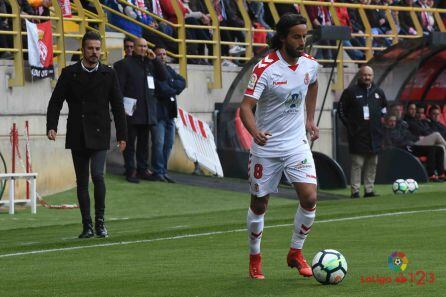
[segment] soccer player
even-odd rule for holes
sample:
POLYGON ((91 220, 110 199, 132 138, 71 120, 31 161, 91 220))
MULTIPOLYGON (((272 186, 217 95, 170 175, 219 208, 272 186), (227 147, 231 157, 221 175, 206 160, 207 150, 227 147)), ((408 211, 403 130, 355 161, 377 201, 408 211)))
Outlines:
POLYGON ((271 41, 272 51, 255 66, 240 108, 242 121, 254 139, 248 165, 251 196, 251 201, 247 216, 247 225, 250 251, 249 272, 251 278, 264 279, 261 267, 260 243, 263 231, 265 213, 267 208, 270 193, 276 192, 283 172, 295 188, 299 200, 299 204, 294 220, 294 230, 291 240, 291 245, 287 258, 288 267, 296 268, 301 276, 308 277, 312 276, 312 270, 302 255, 302 247, 314 221, 317 196, 317 180, 314 162, 306 134, 308 131, 311 142, 319 138, 319 130, 314 122, 314 117, 318 86, 317 78, 318 62, 303 51, 307 32, 306 19, 298 14, 287 14, 281 17, 276 27, 276 32, 271 41), (304 113, 304 101, 307 115, 305 120, 304 113), (257 105, 255 116, 252 110, 257 105))

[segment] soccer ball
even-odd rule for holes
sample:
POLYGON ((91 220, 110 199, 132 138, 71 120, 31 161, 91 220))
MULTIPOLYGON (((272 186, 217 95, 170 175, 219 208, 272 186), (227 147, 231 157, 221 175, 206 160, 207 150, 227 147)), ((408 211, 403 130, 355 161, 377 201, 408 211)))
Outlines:
POLYGON ((406 179, 406 182, 408 186, 408 192, 411 193, 411 194, 416 192, 417 190, 418 192, 419 187, 417 182, 413 179, 406 179))
POLYGON ((317 281, 323 284, 338 284, 343 280, 347 273, 347 263, 345 257, 339 252, 335 250, 331 249, 327 249, 321 251, 317 253, 313 259, 312 263, 312 267, 313 275, 317 281))
POLYGON ((404 194, 408 192, 409 188, 408 183, 403 179, 397 179, 393 184, 392 188, 394 193, 397 194, 404 194))

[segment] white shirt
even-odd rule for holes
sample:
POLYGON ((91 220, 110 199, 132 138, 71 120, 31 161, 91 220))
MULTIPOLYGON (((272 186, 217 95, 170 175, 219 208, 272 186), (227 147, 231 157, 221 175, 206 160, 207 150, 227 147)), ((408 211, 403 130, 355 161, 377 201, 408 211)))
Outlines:
POLYGON ((251 151, 252 154, 260 157, 281 157, 293 154, 297 151, 308 150, 310 149, 306 136, 305 121, 304 112, 305 104, 304 104, 309 84, 314 83, 317 79, 318 62, 311 55, 304 54, 300 57, 295 65, 289 65, 281 56, 278 50, 269 54, 265 57, 254 67, 252 75, 244 95, 258 100, 255 116, 257 128, 261 131, 266 132, 270 132, 272 135, 268 140, 265 146, 260 146, 255 143, 252 144, 251 151))

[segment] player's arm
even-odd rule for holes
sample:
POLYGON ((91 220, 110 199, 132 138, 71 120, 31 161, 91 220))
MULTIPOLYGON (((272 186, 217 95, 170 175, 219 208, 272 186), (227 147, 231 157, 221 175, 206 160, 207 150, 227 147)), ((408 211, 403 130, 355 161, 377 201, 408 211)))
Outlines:
POLYGON ((240 117, 245 127, 252 136, 255 143, 263 147, 266 143, 268 138, 271 134, 267 132, 263 132, 258 130, 256 126, 254 114, 253 109, 257 103, 257 100, 248 96, 244 96, 243 100, 240 106, 240 117))
POLYGON ((308 90, 306 97, 306 110, 307 114, 306 125, 306 129, 310 134, 310 140, 313 141, 319 138, 319 129, 314 122, 315 111, 317 98, 318 88, 318 82, 317 80, 315 81, 309 85, 308 90))

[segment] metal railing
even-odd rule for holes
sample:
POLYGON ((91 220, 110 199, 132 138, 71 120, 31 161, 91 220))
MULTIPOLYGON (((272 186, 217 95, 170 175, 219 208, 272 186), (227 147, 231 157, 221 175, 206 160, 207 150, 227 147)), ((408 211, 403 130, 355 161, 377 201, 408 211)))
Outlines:
MULTIPOLYGON (((24 85, 23 53, 28 51, 22 47, 22 36, 27 34, 21 30, 21 22, 26 18, 45 20, 51 20, 54 32, 54 52, 58 65, 59 70, 66 65, 66 54, 80 54, 80 51, 65 50, 65 38, 73 38, 80 39, 86 30, 94 30, 100 33, 103 38, 103 52, 102 59, 105 63, 109 59, 107 55, 105 33, 107 27, 133 38, 138 37, 110 23, 107 19, 107 13, 121 17, 177 45, 177 51, 168 51, 168 55, 178 60, 181 75, 187 78, 187 59, 207 59, 213 63, 213 79, 207 87, 214 89, 222 87, 221 62, 225 60, 247 61, 252 58, 255 47, 268 46, 264 43, 253 43, 253 36, 254 32, 273 32, 266 29, 255 29, 242 0, 237 0, 237 6, 244 23, 244 28, 220 26, 217 14, 214 8, 212 0, 204 0, 211 21, 209 25, 196 25, 186 24, 183 13, 177 1, 172 2, 178 22, 173 23, 161 18, 155 14, 144 10, 123 0, 117 1, 168 25, 176 31, 176 37, 171 36, 136 20, 95 0, 87 0, 95 7, 96 12, 89 11, 82 6, 79 0, 72 0, 73 17, 64 19, 57 0, 52 0, 52 5, 50 16, 42 17, 20 15, 20 8, 15 0, 7 0, 11 7, 12 12, 8 14, 0 14, 0 17, 12 18, 12 31, 2 30, 0 34, 13 36, 13 48, 0 48, 0 52, 10 51, 14 55, 14 76, 7 81, 10 87, 24 85), (204 29, 212 32, 212 40, 198 40, 185 38, 187 29, 204 29), (221 46, 232 46, 234 45, 244 46, 246 50, 243 56, 221 56, 221 46), (187 54, 187 47, 191 44, 202 44, 212 47, 212 54, 205 55, 187 54), (244 32, 244 41, 222 41, 220 32, 225 30, 244 32), (77 23, 79 27, 78 33, 64 33, 63 21, 69 21, 77 23)), ((446 9, 438 9, 414 7, 367 5, 356 4, 296 0, 248 0, 248 2, 262 2, 267 5, 275 22, 280 18, 275 5, 280 4, 293 4, 298 6, 302 15, 308 19, 308 29, 314 29, 308 17, 307 8, 311 6, 325 6, 329 9, 334 25, 341 25, 336 10, 337 6, 357 10, 365 31, 361 33, 353 33, 351 37, 360 37, 365 39, 365 46, 344 46, 338 42, 334 45, 314 45, 313 49, 341 49, 336 61, 325 59, 319 59, 323 63, 336 63, 337 69, 337 77, 334 89, 343 89, 343 63, 365 63, 373 57, 374 52, 386 49, 383 47, 373 46, 373 38, 388 38, 393 45, 403 38, 418 38, 423 36, 423 29, 416 14, 424 11, 432 13, 437 27, 442 32, 446 31, 441 14, 446 14, 446 9), (385 16, 390 28, 390 34, 373 34, 366 10, 379 9, 385 11, 385 16), (406 35, 398 34, 398 27, 395 21, 395 15, 400 12, 409 12, 414 27, 416 31, 416 35, 406 35), (355 60, 343 58, 343 50, 359 50, 365 53, 365 60, 355 60)), ((155 45, 148 40, 150 46, 155 45)))

